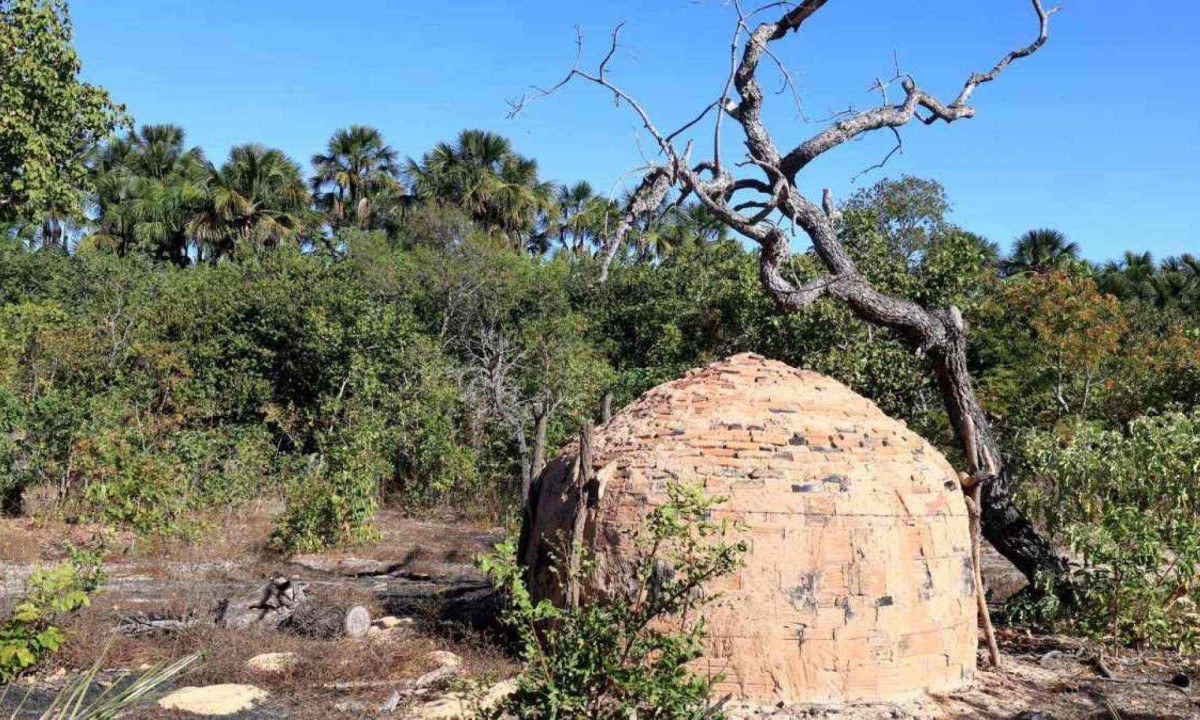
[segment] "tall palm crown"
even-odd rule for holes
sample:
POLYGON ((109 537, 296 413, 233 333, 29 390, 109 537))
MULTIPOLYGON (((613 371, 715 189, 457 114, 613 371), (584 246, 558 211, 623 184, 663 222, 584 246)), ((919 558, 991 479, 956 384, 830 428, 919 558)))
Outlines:
POLYGON ((697 203, 692 203, 680 206, 671 206, 649 218, 644 229, 638 235, 638 248, 642 259, 663 258, 683 248, 694 247, 707 243, 719 242, 729 238, 728 228, 706 207, 697 203))
POLYGON ((579 251, 586 242, 591 230, 588 226, 585 210, 596 197, 591 185, 585 181, 581 181, 571 186, 564 185, 559 188, 557 201, 559 221, 557 233, 560 245, 565 249, 579 251))
POLYGON ((335 132, 328 142, 325 153, 312 155, 313 173, 312 188, 317 204, 325 213, 331 224, 336 227, 346 224, 351 219, 361 227, 369 226, 373 205, 384 199, 398 197, 400 167, 396 150, 387 144, 378 130, 370 126, 355 125, 335 132))
POLYGON ((1200 259, 1189 253, 1164 259, 1161 263, 1156 264, 1150 252, 1137 253, 1127 250, 1119 261, 1107 261, 1097 276, 1097 281, 1101 290, 1124 300, 1140 299, 1160 309, 1176 308, 1192 314, 1200 311, 1200 259))
POLYGON ((1194 277, 1180 272, 1161 272, 1151 277, 1140 289, 1142 298, 1159 309, 1177 308, 1191 314, 1200 308, 1200 292, 1194 277))
POLYGON ((1043 228, 1028 231, 1016 240, 1012 254, 1003 262, 1003 268, 1008 275, 1026 272, 1040 273, 1064 269, 1079 260, 1079 245, 1068 240, 1064 234, 1056 230, 1043 228))
POLYGON ((120 256, 138 248, 181 265, 187 265, 190 237, 187 228, 189 218, 203 206, 211 167, 199 148, 186 148, 184 129, 173 125, 148 125, 101 148, 93 160, 91 170, 96 189, 94 197, 96 242, 114 248, 120 256))
POLYGON ((581 181, 573 185, 559 187, 557 203, 557 223, 551 223, 552 228, 556 225, 558 240, 563 249, 576 254, 583 254, 589 245, 598 245, 605 234, 615 228, 619 220, 620 209, 616 201, 597 195, 588 181, 581 181))
POLYGON ((1169 257, 1163 260, 1158 273, 1150 276, 1141 286, 1141 297, 1159 308, 1177 308, 1193 314, 1200 310, 1200 259, 1189 253, 1178 256, 1169 257))
POLYGON ((243 243, 267 247, 279 246, 283 241, 297 238, 305 226, 309 195, 300 167, 281 151, 255 144, 233 147, 229 158, 221 168, 212 172, 209 182, 211 190, 204 210, 192 219, 189 228, 209 247, 213 261, 230 254, 237 245, 243 243))
POLYGON ((1146 287, 1158 270, 1152 255, 1148 252, 1138 253, 1126 250, 1119 261, 1110 260, 1103 265, 1097 277, 1098 286, 1104 292, 1122 299, 1127 299, 1144 296, 1146 287))
POLYGON ((1172 272, 1195 278, 1200 277, 1200 258, 1190 253, 1185 253, 1179 256, 1171 256, 1163 260, 1161 266, 1162 272, 1172 272))
POLYGON ((524 242, 533 232, 540 221, 558 215, 554 184, 539 180, 537 162, 516 153, 507 139, 497 134, 481 130, 464 130, 453 143, 439 143, 418 161, 409 159, 406 171, 419 199, 456 205, 469 213, 477 225, 485 231, 506 238, 515 245, 524 242))

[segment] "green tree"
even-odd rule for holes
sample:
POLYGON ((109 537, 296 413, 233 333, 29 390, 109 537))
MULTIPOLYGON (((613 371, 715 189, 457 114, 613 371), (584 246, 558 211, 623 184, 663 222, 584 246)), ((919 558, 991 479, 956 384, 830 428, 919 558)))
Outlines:
POLYGON ((1102 294, 1092 278, 1052 272, 1009 278, 981 311, 981 322, 988 330, 978 344, 978 353, 987 365, 980 375, 981 394, 988 400, 989 408, 1017 426, 1048 424, 1067 415, 1085 416, 1105 392, 1106 364, 1113 360, 1129 327, 1116 297, 1102 294))
POLYGON ((513 247, 520 247, 534 239, 539 222, 558 213, 554 184, 539 180, 537 162, 514 151, 509 140, 497 134, 481 130, 463 130, 454 143, 439 143, 418 161, 409 159, 406 170, 419 200, 458 205, 467 211, 481 230, 504 239, 513 247))
POLYGON ((944 232, 948 225, 946 218, 950 206, 943 187, 937 181, 907 175, 898 180, 884 178, 871 187, 857 191, 844 204, 842 213, 855 224, 858 233, 869 230, 880 237, 886 238, 889 251, 909 264, 913 264, 938 233, 944 232))
POLYGON ((211 173, 209 196, 204 207, 189 223, 188 230, 203 243, 207 256, 213 261, 231 255, 238 246, 273 248, 289 240, 297 240, 311 223, 309 212, 309 194, 298 165, 281 151, 256 144, 234 146, 226 163, 211 173))
POLYGON ((382 213, 386 216, 386 208, 376 208, 381 204, 398 202, 400 198, 398 175, 400 169, 397 151, 386 143, 378 130, 370 126, 354 125, 336 131, 329 141, 325 152, 312 156, 314 175, 311 182, 315 201, 335 230, 346 225, 354 225, 361 228, 378 227, 380 223, 371 221, 382 213))
POLYGON ((1023 273, 1043 273, 1055 270, 1065 270, 1079 261, 1079 245, 1070 241, 1059 231, 1047 228, 1027 231, 1015 241, 1012 253, 1003 263, 1005 273, 1011 275, 1023 273))
POLYGON ((125 138, 111 141, 97 153, 92 165, 96 214, 89 243, 94 246, 109 248, 121 256, 137 250, 182 266, 189 264, 192 240, 187 225, 204 208, 208 195, 208 182, 213 170, 199 147, 186 148, 184 129, 173 125, 147 125, 125 138))
POLYGON ((0 203, 0 223, 42 224, 42 242, 67 249, 62 222, 82 219, 87 188, 86 155, 126 121, 123 107, 114 103, 104 89, 79 81, 81 63, 72 45, 72 29, 66 0, 0 0, 0 203))

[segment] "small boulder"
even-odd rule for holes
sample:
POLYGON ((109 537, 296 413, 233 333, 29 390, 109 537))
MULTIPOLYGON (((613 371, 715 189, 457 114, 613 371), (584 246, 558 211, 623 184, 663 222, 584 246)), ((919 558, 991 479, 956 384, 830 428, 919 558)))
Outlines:
POLYGON ((447 651, 437 650, 429 653, 425 656, 427 660, 435 663, 441 667, 457 667, 461 666, 462 662, 461 658, 452 652, 447 651))
POLYGON ((297 664, 297 658, 293 652, 271 652, 253 656, 246 663, 249 668, 256 671, 266 673, 280 673, 292 669, 297 664))
POLYGON ((222 684, 202 687, 184 687, 165 696, 158 701, 158 705, 164 709, 177 710, 205 716, 219 716, 232 715, 250 709, 254 703, 267 697, 266 691, 252 685, 232 684, 222 684))
POLYGON ((390 617, 386 617, 373 622, 366 631, 365 637, 372 641, 386 641, 409 636, 414 624, 412 620, 408 618, 401 619, 390 617))
POLYGON ((359 715, 363 715, 367 713, 371 710, 370 706, 365 702, 353 700, 341 701, 335 704, 333 709, 339 713, 359 715))
POLYGON ((388 615, 376 619, 371 623, 375 627, 380 628, 385 630, 392 629, 403 626, 410 626, 414 624, 414 620, 408 617, 402 618, 388 615))
POLYGON ((518 684, 516 679, 509 679, 497 683, 489 688, 483 696, 480 702, 484 709, 491 709, 511 695, 517 690, 518 684))
POLYGON ((517 689, 516 680, 506 680, 492 686, 480 695, 454 692, 415 708, 413 717, 422 720, 460 720, 473 717, 480 711, 490 711, 517 689))

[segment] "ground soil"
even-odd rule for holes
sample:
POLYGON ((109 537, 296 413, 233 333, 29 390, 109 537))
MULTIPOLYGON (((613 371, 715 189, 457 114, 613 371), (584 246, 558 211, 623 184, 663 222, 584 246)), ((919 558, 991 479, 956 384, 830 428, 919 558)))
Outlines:
MULTIPOLYGON (((205 652, 204 663, 175 684, 180 686, 225 683, 250 683, 270 692, 270 698, 237 718, 375 717, 394 689, 432 669, 429 652, 448 649, 463 658, 463 673, 450 683, 426 691, 423 700, 462 686, 486 685, 515 674, 517 665, 482 621, 493 610, 486 584, 472 560, 502 536, 501 529, 449 519, 416 519, 391 512, 380 513, 380 541, 355 551, 284 557, 265 551, 273 506, 265 504, 245 513, 212 519, 203 541, 187 542, 108 533, 108 582, 90 607, 66 621, 67 645, 38 673, 15 684, 0 701, 0 718, 8 718, 16 704, 27 697, 26 710, 39 708, 70 677, 103 657, 105 682, 119 682, 124 672, 196 651, 205 652), (373 613, 414 617, 413 629, 364 640, 315 640, 278 632, 257 633, 219 629, 209 621, 219 599, 254 588, 279 574, 303 579, 320 595, 367 605, 373 613), (130 637, 113 634, 113 627, 128 617, 197 619, 197 625, 176 632, 130 637), (267 652, 294 652, 298 663, 283 673, 264 673, 247 668, 246 659, 267 652)), ((1177 685, 1200 677, 1200 661, 1170 655, 1117 650, 1077 640, 1001 628, 1003 672, 980 670, 972 686, 953 695, 879 706, 728 708, 734 717, 793 718, 1016 718, 1028 712, 1027 718, 1121 718, 1125 720, 1200 718, 1200 690, 1177 685)), ((25 519, 0 519, 0 610, 19 593, 31 569, 64 556, 64 540, 85 545, 101 534, 101 528, 25 519)), ((1019 576, 999 557, 989 552, 984 568, 996 602, 1021 587, 1019 576)), ((128 718, 186 717, 150 704, 128 718)), ((403 705, 388 717, 407 717, 410 711, 403 705)))

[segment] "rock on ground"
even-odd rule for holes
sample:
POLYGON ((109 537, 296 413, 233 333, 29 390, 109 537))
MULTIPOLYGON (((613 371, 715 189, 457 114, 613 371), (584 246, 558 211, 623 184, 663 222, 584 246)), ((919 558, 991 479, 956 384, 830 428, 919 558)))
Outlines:
POLYGON ((232 715, 249 709, 258 701, 269 696, 266 691, 251 685, 228 684, 199 687, 186 687, 175 691, 160 699, 158 705, 166 709, 180 710, 195 714, 209 716, 219 716, 232 715))
POLYGON ((414 619, 406 617, 401 619, 395 616, 388 615, 376 619, 372 622, 372 626, 386 630, 404 626, 410 626, 414 624, 414 619))
POLYGON ((517 685, 515 680, 506 680, 492 686, 480 695, 475 695, 464 693, 450 693, 436 700, 428 702, 413 709, 410 716, 415 720, 459 720, 474 717, 478 711, 486 711, 491 709, 516 690, 517 685))
POLYGON ((267 673, 278 673, 287 671, 296 665, 297 659, 293 652, 270 652, 253 656, 246 663, 249 668, 256 671, 267 673))
POLYGON ((428 654, 424 657, 442 667, 457 667, 461 666, 462 662, 461 658, 452 652, 440 650, 428 652, 428 654))

